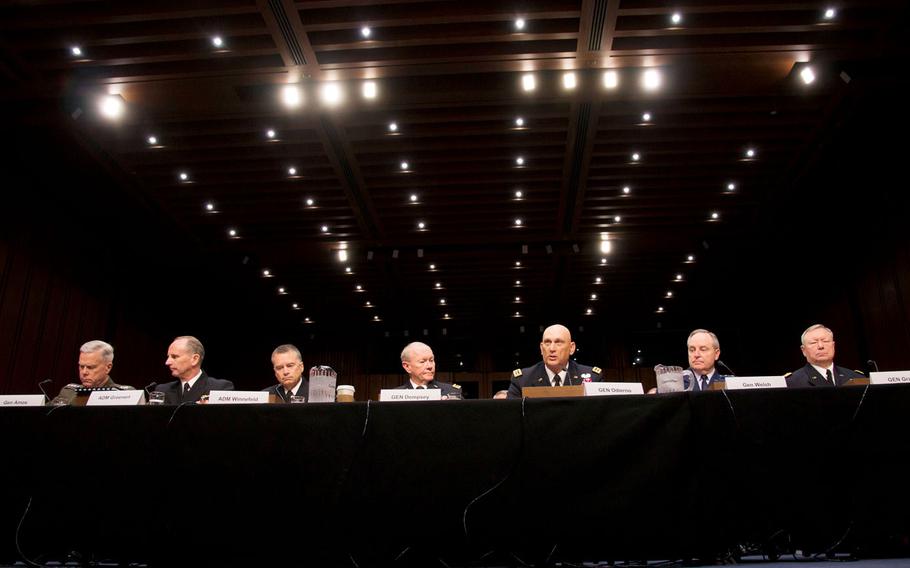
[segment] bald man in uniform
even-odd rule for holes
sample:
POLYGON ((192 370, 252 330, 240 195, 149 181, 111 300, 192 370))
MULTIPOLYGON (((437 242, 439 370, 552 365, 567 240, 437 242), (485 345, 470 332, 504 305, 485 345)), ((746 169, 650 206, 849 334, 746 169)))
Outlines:
POLYGON ((513 399, 522 397, 522 388, 534 386, 560 386, 579 385, 585 382, 599 382, 603 380, 601 368, 597 367, 591 367, 579 364, 568 358, 575 353, 576 347, 572 340, 570 331, 564 325, 556 324, 548 327, 544 331, 540 345, 542 361, 533 366, 527 368, 514 370, 507 397, 513 399))
POLYGON ((419 342, 412 342, 405 347, 401 353, 401 363, 408 376, 408 382, 395 389, 441 389, 441 397, 447 397, 453 393, 460 396, 460 387, 435 380, 435 359, 432 349, 426 344, 419 342))

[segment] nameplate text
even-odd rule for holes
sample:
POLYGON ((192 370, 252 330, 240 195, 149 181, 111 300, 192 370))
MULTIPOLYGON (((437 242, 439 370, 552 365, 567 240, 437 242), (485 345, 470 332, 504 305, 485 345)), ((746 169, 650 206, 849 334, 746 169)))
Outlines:
POLYGON ((725 388, 729 390, 765 389, 778 388, 787 388, 786 380, 784 376, 763 376, 741 377, 727 376, 725 379, 725 388))
POLYGON ((380 392, 380 401, 437 401, 441 400, 441 389, 382 389, 380 392))
POLYGON ((896 384, 910 384, 910 371, 887 371, 885 372, 870 372, 869 376, 871 385, 896 384))
POLYGON ((85 406, 132 406, 145 404, 144 390, 127 390, 123 391, 115 390, 105 390, 101 391, 95 391, 91 392, 85 406))
POLYGON ((624 395, 639 395, 644 394, 643 387, 640 382, 583 382, 584 390, 584 396, 601 396, 624 395))
POLYGON ((214 390, 209 393, 208 404, 267 404, 269 401, 269 395, 268 391, 236 391, 214 390))
POLYGON ((45 403, 45 399, 44 395, 0 395, 0 408, 7 407, 43 406, 45 403))

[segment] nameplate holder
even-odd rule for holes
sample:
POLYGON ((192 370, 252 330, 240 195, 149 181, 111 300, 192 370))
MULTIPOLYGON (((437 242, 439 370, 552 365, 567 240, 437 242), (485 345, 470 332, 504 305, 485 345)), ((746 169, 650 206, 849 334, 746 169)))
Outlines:
POLYGON ((910 371, 888 371, 884 372, 870 372, 869 377, 871 385, 899 384, 910 384, 910 371))
POLYGON ((45 399, 44 395, 0 395, 0 408, 9 407, 43 406, 45 405, 45 399))
POLYGON ((109 390, 93 391, 89 396, 85 406, 133 406, 145 404, 144 390, 139 390, 109 390))
POLYGON ((584 396, 603 396, 626 395, 640 395, 644 394, 643 385, 639 382, 587 382, 583 384, 584 388, 584 396))
POLYGON ((380 392, 380 401, 437 401, 441 400, 441 389, 382 389, 380 392))
POLYGON ((787 388, 786 380, 784 376, 751 376, 740 377, 726 376, 725 381, 727 390, 741 390, 760 389, 787 388))
POLYGON ((269 393, 266 391, 241 391, 213 390, 209 392, 208 404, 267 404, 269 401, 269 393))

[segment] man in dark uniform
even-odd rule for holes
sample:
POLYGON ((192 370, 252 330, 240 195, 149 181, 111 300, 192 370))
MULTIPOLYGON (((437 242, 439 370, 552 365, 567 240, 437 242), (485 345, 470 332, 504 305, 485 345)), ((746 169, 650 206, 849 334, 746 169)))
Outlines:
POLYGON ((154 390, 165 393, 165 404, 175 404, 194 403, 207 396, 211 390, 233 390, 234 386, 232 382, 209 377, 201 368, 205 353, 203 345, 197 338, 190 336, 179 336, 170 344, 165 364, 177 380, 157 386, 154 390))
POLYGON ((692 383, 685 385, 686 389, 696 392, 709 390, 710 386, 716 382, 725 382, 725 377, 716 371, 715 364, 720 355, 719 340, 715 334, 705 329, 697 329, 691 332, 687 340, 687 345, 689 368, 692 374, 691 378, 685 377, 692 383))
POLYGON ((431 348, 426 344, 419 342, 412 342, 405 347, 401 353, 401 363, 408 376, 408 382, 395 389, 440 389, 442 398, 453 394, 461 398, 461 389, 457 385, 441 382, 435 380, 435 359, 431 348))
POLYGON ((540 345, 540 349, 543 360, 532 367, 514 370, 508 392, 508 398, 522 398, 522 388, 534 386, 560 386, 579 385, 585 382, 602 382, 602 370, 598 367, 589 367, 568 359, 576 350, 575 344, 571 339, 570 331, 564 326, 557 324, 545 329, 540 345))
POLYGON ((78 366, 80 383, 71 383, 64 386, 50 404, 55 406, 71 404, 75 399, 79 390, 90 389, 135 390, 132 386, 116 384, 109 375, 112 366, 114 355, 114 348, 109 344, 100 340, 93 340, 81 345, 78 366))
POLYGON ((303 378, 305 367, 300 350, 291 344, 285 344, 277 347, 273 352, 271 358, 274 372, 278 383, 263 390, 275 395, 283 402, 290 402, 290 396, 297 396, 308 397, 309 384, 307 379, 303 378))
POLYGON ((841 386, 851 379, 863 377, 862 373, 834 365, 835 345, 833 333, 830 329, 820 324, 814 324, 804 331, 801 337, 801 351, 807 361, 806 365, 787 376, 787 384, 789 388, 824 387, 841 386))

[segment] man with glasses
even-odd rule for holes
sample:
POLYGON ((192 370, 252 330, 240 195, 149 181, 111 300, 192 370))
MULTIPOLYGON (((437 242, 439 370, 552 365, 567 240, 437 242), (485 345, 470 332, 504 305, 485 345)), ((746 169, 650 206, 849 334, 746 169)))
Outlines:
POLYGON ((290 343, 278 346, 273 352, 271 358, 274 373, 278 383, 263 390, 275 395, 283 402, 290 402, 292 396, 308 397, 308 380, 303 377, 305 367, 300 350, 290 343))
POLYGON ((532 367, 514 370, 508 392, 508 399, 522 398, 522 391, 523 387, 544 386, 564 386, 579 385, 585 382, 602 382, 602 370, 598 367, 590 367, 579 364, 569 359, 575 352, 576 346, 572 340, 570 331, 565 326, 557 324, 546 328, 541 339, 540 348, 542 360, 532 367))
POLYGON ((791 388, 824 387, 843 386, 849 379, 864 377, 861 373, 842 367, 834 365, 835 345, 833 333, 830 329, 820 324, 814 324, 804 331, 801 337, 801 351, 807 361, 806 365, 790 374, 787 378, 787 385, 791 388))

